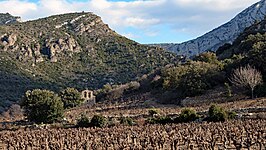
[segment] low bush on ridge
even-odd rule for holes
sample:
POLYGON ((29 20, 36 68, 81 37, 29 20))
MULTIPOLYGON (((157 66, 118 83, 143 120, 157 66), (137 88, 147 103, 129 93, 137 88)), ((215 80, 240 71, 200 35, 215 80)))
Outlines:
POLYGON ((184 123, 194 121, 199 118, 199 116, 194 109, 190 108, 186 108, 182 110, 180 115, 175 120, 175 122, 179 123, 179 122, 183 123, 184 121, 184 123))
POLYGON ((133 126, 135 123, 133 119, 129 117, 122 117, 118 120, 120 120, 120 124, 125 125, 133 126))
POLYGON ((206 117, 200 117, 194 109, 190 108, 184 108, 181 112, 176 118, 172 118, 168 116, 161 116, 151 117, 146 120, 146 123, 151 124, 159 124, 178 123, 186 123, 195 121, 199 119, 211 122, 223 122, 230 119, 235 119, 236 117, 236 113, 234 112, 229 112, 220 107, 216 105, 211 105, 209 109, 208 114, 206 117))

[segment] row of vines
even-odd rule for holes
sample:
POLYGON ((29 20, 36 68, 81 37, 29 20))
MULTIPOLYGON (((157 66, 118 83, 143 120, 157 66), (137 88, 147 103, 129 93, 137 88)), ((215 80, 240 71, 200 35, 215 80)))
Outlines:
POLYGON ((109 128, 81 128, 59 129, 42 129, 34 130, 28 129, 13 131, 6 131, 0 132, 0 149, 6 150, 21 149, 45 149, 58 150, 69 149, 73 150, 92 149, 111 149, 164 149, 168 150, 187 149, 205 149, 203 150, 212 149, 239 149, 266 150, 266 120, 235 120, 222 123, 210 123, 206 122, 200 123, 190 123, 161 125, 127 126, 117 126, 109 128))

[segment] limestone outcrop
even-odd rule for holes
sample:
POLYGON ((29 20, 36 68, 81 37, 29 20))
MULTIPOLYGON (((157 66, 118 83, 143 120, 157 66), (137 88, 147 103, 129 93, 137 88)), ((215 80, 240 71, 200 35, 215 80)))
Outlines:
POLYGON ((71 53, 76 53, 81 51, 81 49, 78 43, 75 39, 71 37, 68 37, 64 39, 60 38, 57 40, 52 39, 48 39, 46 40, 45 49, 45 54, 47 54, 51 60, 51 62, 56 62, 58 61, 57 56, 64 54, 68 54, 70 56, 73 54, 71 53))

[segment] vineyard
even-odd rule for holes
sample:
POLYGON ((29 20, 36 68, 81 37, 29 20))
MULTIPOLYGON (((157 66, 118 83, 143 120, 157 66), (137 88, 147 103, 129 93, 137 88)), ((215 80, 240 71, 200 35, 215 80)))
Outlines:
POLYGON ((49 129, 31 130, 5 131, 0 133, 1 149, 7 150, 18 149, 49 149, 53 150, 70 149, 80 149, 78 150, 87 149, 163 149, 167 150, 174 149, 205 149, 203 150, 212 149, 239 149, 266 150, 266 120, 245 120, 243 121, 230 121, 223 123, 194 123, 180 124, 158 125, 132 126, 134 127, 124 126, 119 126, 108 128, 86 128, 64 129, 49 129))
MULTIPOLYGON (((70 109, 65 112, 65 116, 70 126, 66 124, 50 124, 37 125, 27 124, 23 125, 19 124, 14 124, 16 120, 3 120, 0 124, 0 150, 41 149, 59 150, 72 149, 82 150, 83 149, 111 149, 150 149, 175 150, 200 149, 204 150, 209 149, 215 150, 232 149, 243 150, 241 149, 260 150, 266 150, 266 110, 265 112, 266 99, 244 100, 217 104, 226 110, 235 111, 241 117, 234 120, 228 120, 225 122, 211 122, 198 120, 193 122, 187 123, 151 124, 145 122, 150 117, 149 110, 154 109, 158 110, 160 116, 170 116, 175 117, 179 115, 183 107, 173 106, 148 106, 131 103, 107 104, 98 104, 93 107, 87 107, 83 106, 70 109), (90 118, 96 114, 100 114, 106 117, 110 124, 113 120, 113 125, 109 125, 102 128, 89 127, 87 128, 79 128, 75 126, 77 118, 79 118, 81 113, 90 118), (136 124, 132 125, 118 123, 120 116, 132 118, 136 124)), ((204 116, 210 105, 203 104, 200 106, 191 107, 199 113, 204 116)))
MULTIPOLYGON (((8 13, 0 15, 0 150, 266 150, 266 8, 266 0, 260 0, 240 13, 229 22, 193 40, 177 44, 141 44, 149 31, 142 26, 150 19, 157 21, 148 26, 159 31, 156 40, 163 35, 163 31, 169 31, 162 24, 182 28, 194 24, 218 21, 224 17, 219 17, 219 12, 229 16, 235 8, 242 9, 243 5, 235 7, 233 2, 223 2, 223 10, 210 9, 214 3, 210 0, 206 2, 182 0, 174 1, 161 0, 158 4, 153 0, 129 0, 75 1, 61 0, 63 5, 55 8, 59 14, 62 6, 70 6, 81 12, 51 15, 51 16, 22 22, 8 13), (109 16, 115 24, 122 22, 123 28, 132 30, 136 28, 131 24, 137 21, 139 34, 139 42, 132 40, 110 28, 100 17, 91 12, 85 12, 81 9, 87 5, 96 12, 101 1, 105 12, 104 19, 109 16), (172 10, 179 10, 173 13, 166 17, 172 10), (207 13, 211 17, 204 17, 207 13), (182 13, 176 16, 181 9, 182 13), (143 11, 146 6, 148 11, 143 11)), ((28 17, 40 17, 48 9, 43 1, 31 0, 19 0, 15 2, 30 3, 36 7, 34 16, 28 17)), ((179 28, 179 41, 185 35, 179 28)), ((167 34, 167 39, 171 38, 171 34, 167 34)), ((195 32, 194 27, 190 31, 195 32)))

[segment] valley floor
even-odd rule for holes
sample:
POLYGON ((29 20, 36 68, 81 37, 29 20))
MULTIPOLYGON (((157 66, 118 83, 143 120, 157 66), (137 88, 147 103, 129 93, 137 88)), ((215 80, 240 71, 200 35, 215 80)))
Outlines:
POLYGON ((223 123, 192 123, 180 124, 133 126, 122 126, 107 128, 86 128, 64 129, 47 129, 29 130, 29 129, 13 131, 6 131, 0 132, 0 149, 6 150, 17 149, 49 149, 53 150, 68 149, 80 149, 78 150, 87 149, 136 149, 166 149, 164 150, 177 149, 242 149, 265 150, 266 146, 266 120, 236 120, 234 121, 230 121, 223 123))
MULTIPOLYGON (((115 103, 99 103, 92 107, 83 106, 67 110, 65 116, 68 123, 36 126, 31 124, 18 125, 16 121, 24 118, 13 118, 0 120, 0 150, 25 149, 49 149, 53 150, 68 149, 119 149, 161 149, 165 150, 194 149, 200 149, 204 150, 211 149, 241 149, 266 150, 266 98, 261 98, 252 100, 242 100, 229 102, 219 103, 217 105, 229 111, 233 111, 237 112, 239 118, 235 120, 230 120, 223 123, 198 122, 161 125, 157 124, 145 124, 145 120, 151 117, 148 112, 151 108, 159 110, 160 116, 169 116, 173 117, 178 116, 184 107, 173 105, 161 105, 156 103, 144 101, 130 101, 115 103), (114 126, 102 128, 75 128, 76 120, 83 114, 90 118, 96 114, 100 114, 110 119, 116 120, 121 117, 129 117, 135 120, 137 124, 133 126, 117 125, 114 122, 114 126)), ((193 106, 189 106, 194 109, 201 115, 206 115, 210 104, 206 103, 193 106)))

